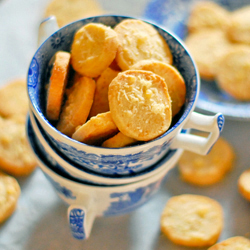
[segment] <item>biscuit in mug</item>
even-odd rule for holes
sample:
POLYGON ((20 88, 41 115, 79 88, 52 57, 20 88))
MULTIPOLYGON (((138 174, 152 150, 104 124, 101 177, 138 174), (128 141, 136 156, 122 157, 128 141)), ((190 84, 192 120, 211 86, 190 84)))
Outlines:
POLYGON ((207 249, 210 250, 237 250, 235 249, 244 250, 249 250, 250 248, 250 241, 248 238, 240 236, 235 236, 222 241, 214 245, 207 249))
POLYGON ((70 137, 71 137, 75 130, 77 126, 81 125, 86 122, 93 102, 94 94, 96 85, 94 80, 88 77, 82 76, 77 75, 75 78, 76 82, 75 81, 73 85, 68 92, 67 100, 66 101, 62 108, 62 111, 58 122, 56 128, 61 132, 70 137))
POLYGON ((97 77, 112 63, 115 58, 117 52, 118 44, 118 40, 117 33, 110 27, 100 23, 88 23, 81 28, 75 33, 72 44, 71 51, 71 60, 72 66, 79 74, 84 75, 90 77, 97 77))
POLYGON ((120 132, 127 136, 140 141, 147 141, 155 138, 167 131, 171 124, 172 120, 172 113, 171 100, 165 80, 161 77, 149 71, 137 70, 128 70, 118 74, 118 76, 114 78, 110 84, 108 94, 110 110, 112 117, 120 132))
POLYGON ((186 86, 183 78, 177 69, 171 65, 164 62, 162 62, 154 60, 142 60, 132 66, 130 69, 145 70, 150 71, 162 77, 166 82, 171 99, 172 109, 172 116, 174 116, 179 112, 185 101, 186 93, 186 86))
POLYGON ((108 138, 109 138, 115 135, 118 131, 118 129, 111 116, 110 111, 107 112, 99 114, 98 115, 91 118, 86 123, 81 126, 78 126, 72 137, 74 139, 81 142, 92 145, 99 145, 108 138))
POLYGON ((128 19, 121 22, 114 27, 114 29, 118 35, 119 45, 117 53, 116 60, 118 65, 123 71, 128 70, 131 66, 139 61, 148 59, 152 59, 172 64, 173 61, 172 54, 168 45, 163 38, 153 26, 147 23, 140 20, 128 19))

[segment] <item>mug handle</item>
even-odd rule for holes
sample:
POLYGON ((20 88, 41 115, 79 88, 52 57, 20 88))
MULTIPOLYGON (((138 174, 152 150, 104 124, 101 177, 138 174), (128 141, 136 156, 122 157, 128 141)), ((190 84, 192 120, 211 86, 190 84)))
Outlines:
POLYGON ((225 120, 223 114, 219 113, 213 116, 204 115, 199 113, 193 112, 190 117, 190 118, 187 122, 182 129, 195 129, 206 132, 210 132, 207 138, 189 133, 183 133, 179 132, 175 138, 174 138, 170 148, 174 149, 181 148, 185 150, 193 152, 198 154, 205 155, 208 153, 216 141, 219 137, 224 125, 225 120))
POLYGON ((58 30, 59 28, 57 21, 55 16, 49 16, 49 17, 45 19, 41 22, 39 26, 38 37, 38 47, 52 34, 58 30))
POLYGON ((96 215, 94 211, 90 209, 91 210, 86 209, 86 207, 75 205, 70 205, 68 209, 68 222, 70 227, 71 233, 73 237, 79 240, 83 240, 88 238, 90 235, 91 231, 96 215))

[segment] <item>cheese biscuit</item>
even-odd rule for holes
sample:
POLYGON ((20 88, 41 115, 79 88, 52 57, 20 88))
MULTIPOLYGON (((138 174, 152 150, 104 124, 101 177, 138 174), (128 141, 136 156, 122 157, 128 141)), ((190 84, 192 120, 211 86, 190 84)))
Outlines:
POLYGON ((250 169, 248 169, 241 173, 241 174, 238 180, 238 189, 240 193, 246 200, 250 201, 250 169))
POLYGON ((2 223, 11 216, 16 209, 16 207, 21 191, 20 187, 16 179, 2 172, 0 172, 0 224, 2 223))
POLYGON ((28 97, 26 87, 26 80, 21 78, 20 78, 7 83, 0 89, 0 114, 3 118, 12 119, 16 120, 18 122, 25 123, 27 114, 28 112, 28 97))
POLYGON ((100 76, 96 81, 96 88, 95 92, 94 99, 90 112, 89 117, 95 116, 100 113, 103 113, 109 111, 108 91, 109 85, 114 78, 116 77, 119 72, 110 68, 105 69, 100 76))
POLYGON ((91 16, 94 16, 104 14, 105 12, 98 2, 99 1, 93 0, 52 0, 47 4, 45 12, 45 17, 54 16, 56 17, 57 21, 59 27, 61 27, 76 20, 91 16))
POLYGON ((35 169, 36 165, 36 161, 31 150, 30 149, 27 141, 25 128, 25 124, 19 123, 10 119, 6 119, 0 118, 0 169, 12 175, 17 176, 22 176, 29 175, 35 169))
POLYGON ((172 54, 168 45, 163 38, 153 26, 147 23, 140 20, 127 19, 117 24, 114 29, 118 35, 119 45, 116 58, 118 65, 123 71, 128 69, 134 64, 139 61, 147 59, 153 59, 164 62, 172 64, 173 59, 172 54))
POLYGON ((118 44, 118 38, 116 32, 112 28, 107 26, 100 23, 90 23, 85 25, 81 28, 75 33, 72 45, 71 51, 71 55, 72 59, 71 62, 74 69, 76 71, 80 74, 90 77, 98 77, 112 62, 115 58, 117 52, 118 44))
POLYGON ((243 46, 238 45, 231 48, 231 50, 223 56, 220 60, 216 71, 216 75, 215 79, 219 87, 228 94, 234 98, 241 101, 250 101, 250 46, 243 46))
POLYGON ((202 1, 196 3, 191 10, 190 15, 187 22, 187 27, 189 32, 195 32, 203 29, 207 29, 208 28, 226 30, 230 22, 230 12, 225 9, 225 8, 214 2, 208 1, 202 1))
POLYGON ((250 6, 248 5, 247 5, 243 7, 232 12, 230 19, 230 24, 227 31, 227 34, 230 40, 237 43, 241 43, 250 45, 250 6))
POLYGON ((215 200, 205 196, 188 194, 185 194, 177 196, 171 197, 166 204, 161 216, 161 220, 160 220, 162 232, 173 242, 176 244, 191 247, 201 247, 210 246, 216 243, 221 233, 223 226, 224 222, 223 217, 223 211, 221 205, 215 200))
POLYGON ((214 80, 215 76, 215 71, 218 67, 218 62, 222 57, 230 49, 232 45, 228 40, 225 34, 222 30, 215 30, 203 29, 197 32, 188 34, 185 40, 186 45, 188 48, 198 68, 200 76, 205 79, 210 80, 214 80))
POLYGON ((178 168, 182 179, 183 180, 189 183, 200 186, 204 186, 211 185, 220 181, 225 175, 233 167, 235 156, 234 150, 232 147, 226 140, 221 137, 215 142, 213 147, 210 152, 206 155, 200 155, 192 152, 186 151, 184 152, 179 160, 178 168))
POLYGON ((102 142, 111 137, 115 135, 118 131, 118 129, 111 116, 110 112, 106 112, 93 117, 84 124, 83 125, 78 127, 72 136, 72 138, 76 140, 87 144, 94 145, 101 145, 102 142))
POLYGON ((67 84, 69 72, 70 60, 70 53, 62 51, 57 51, 54 57, 53 67, 51 71, 51 74, 47 91, 47 95, 46 114, 48 119, 51 120, 58 120, 61 110, 61 108, 63 101, 65 90, 67 84))
POLYGON ((56 126, 57 129, 64 134, 70 137, 74 132, 77 126, 81 125, 86 122, 93 102, 94 94, 96 85, 94 80, 90 78, 83 76, 81 77, 77 76, 76 81, 68 92, 67 100, 66 101, 62 108, 62 111, 58 122, 56 126))
POLYGON ((102 147, 113 148, 117 148, 129 146, 134 144, 139 141, 132 138, 128 137, 122 133, 120 132, 118 133, 112 137, 108 139, 102 143, 102 147))
POLYGON ((240 236, 236 236, 229 238, 218 243, 214 245, 207 249, 210 250, 249 250, 250 248, 250 240, 247 238, 240 236))
POLYGON ((128 70, 118 74, 110 84, 108 94, 110 110, 112 117, 120 132, 127 136, 140 141, 147 141, 155 138, 167 131, 171 124, 172 120, 172 114, 171 101, 165 80, 161 77, 149 71, 135 70, 128 70))
POLYGON ((174 116, 179 112, 185 101, 186 91, 186 86, 183 78, 177 69, 167 63, 153 60, 142 60, 144 61, 140 61, 132 66, 131 69, 145 70, 150 71, 162 77, 166 82, 168 89, 172 102, 172 116, 174 116))

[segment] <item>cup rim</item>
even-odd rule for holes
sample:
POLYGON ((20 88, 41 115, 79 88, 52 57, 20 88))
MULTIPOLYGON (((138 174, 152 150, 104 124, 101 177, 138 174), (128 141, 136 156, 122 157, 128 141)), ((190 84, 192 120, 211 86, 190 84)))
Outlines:
MULTIPOLYGON (((131 148, 135 148, 141 150, 148 147, 148 145, 152 144, 164 138, 169 135, 172 131, 176 130, 177 131, 184 121, 188 119, 188 118, 194 110, 197 102, 200 89, 200 79, 197 66, 196 65, 193 58, 184 43, 179 37, 160 25, 155 23, 152 21, 141 18, 121 15, 110 15, 102 15, 80 19, 66 25, 60 28, 48 37, 39 47, 36 51, 32 58, 28 69, 30 69, 33 61, 39 52, 41 48, 51 37, 59 32, 63 29, 66 29, 72 25, 95 18, 110 17, 115 17, 125 19, 134 19, 141 20, 150 24, 154 26, 156 29, 168 34, 178 43, 181 45, 188 56, 191 63, 194 69, 196 82, 195 94, 192 101, 180 117, 166 132, 154 139, 149 141, 143 142, 137 145, 132 145, 120 148, 104 148, 100 146, 90 145, 80 142, 69 137, 62 133, 53 126, 46 117, 40 109, 31 101, 30 90, 29 84, 28 85, 27 89, 30 107, 40 123, 44 124, 46 128, 46 132, 51 136, 51 133, 55 135, 55 137, 60 138, 60 141, 64 142, 71 146, 78 148, 86 148, 98 149, 99 154, 106 153, 108 151, 112 154, 121 150, 126 153, 126 151, 131 151, 131 148)), ((27 83, 29 83, 29 77, 29 73, 27 76, 27 83)))

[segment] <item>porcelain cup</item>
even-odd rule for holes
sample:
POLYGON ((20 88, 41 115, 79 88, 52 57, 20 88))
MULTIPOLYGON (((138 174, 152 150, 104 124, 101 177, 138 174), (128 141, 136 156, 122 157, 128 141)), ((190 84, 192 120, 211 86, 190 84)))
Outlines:
POLYGON ((146 203, 159 189, 164 180, 167 173, 177 162, 179 158, 174 154, 165 166, 163 162, 163 167, 153 175, 138 181, 121 185, 112 186, 106 185, 96 185, 77 180, 71 177, 65 175, 65 173, 55 168, 51 165, 46 160, 40 153, 31 125, 28 122, 26 127, 28 140, 31 148, 35 155, 38 165, 44 173, 49 182, 51 183, 59 197, 68 205, 68 209, 67 214, 69 226, 73 237, 80 240, 87 239, 90 235, 93 224, 96 217, 105 216, 113 216, 131 212, 132 211, 146 203))
POLYGON ((91 22, 104 24, 113 27, 122 21, 131 17, 112 15, 99 16, 82 19, 67 25, 59 29, 56 25, 56 21, 54 17, 49 18, 42 22, 40 26, 39 48, 35 53, 30 63, 27 80, 28 93, 30 106, 31 111, 35 116, 45 132, 48 138, 54 145, 66 158, 83 167, 100 174, 107 175, 127 175, 145 170, 157 162, 171 149, 182 149, 191 151, 201 154, 206 154, 218 138, 223 127, 224 121, 223 115, 219 113, 211 116, 200 114, 194 111, 200 88, 200 80, 197 68, 191 56, 182 41, 173 34, 165 29, 151 23, 167 42, 173 55, 173 65, 177 68, 184 78, 187 90, 186 95, 186 100, 181 111, 175 117, 169 130, 154 140, 136 145, 122 148, 106 148, 88 145, 74 140, 59 132, 47 118, 45 114, 45 104, 46 94, 45 87, 48 80, 49 63, 54 54, 59 50, 70 51, 73 38, 76 31, 84 25, 91 22), (195 129, 208 132, 209 136, 205 138, 196 135, 190 134, 186 129, 195 129), (46 41, 42 41, 46 36, 46 41))
POLYGON ((150 177, 154 175, 159 172, 161 172, 163 168, 166 170, 170 170, 173 166, 172 162, 176 162, 180 157, 183 151, 182 149, 174 150, 169 150, 163 158, 155 164, 146 169, 146 170, 128 175, 115 176, 111 175, 103 175, 96 173, 73 162, 65 158, 63 154, 55 148, 53 144, 48 140, 45 133, 41 127, 32 113, 31 112, 27 118, 27 131, 29 131, 29 137, 33 137, 38 149, 40 157, 46 160, 51 167, 51 168, 64 174, 65 177, 69 178, 73 178, 79 181, 83 181, 90 184, 101 185, 119 185, 126 184, 139 181, 150 177))

